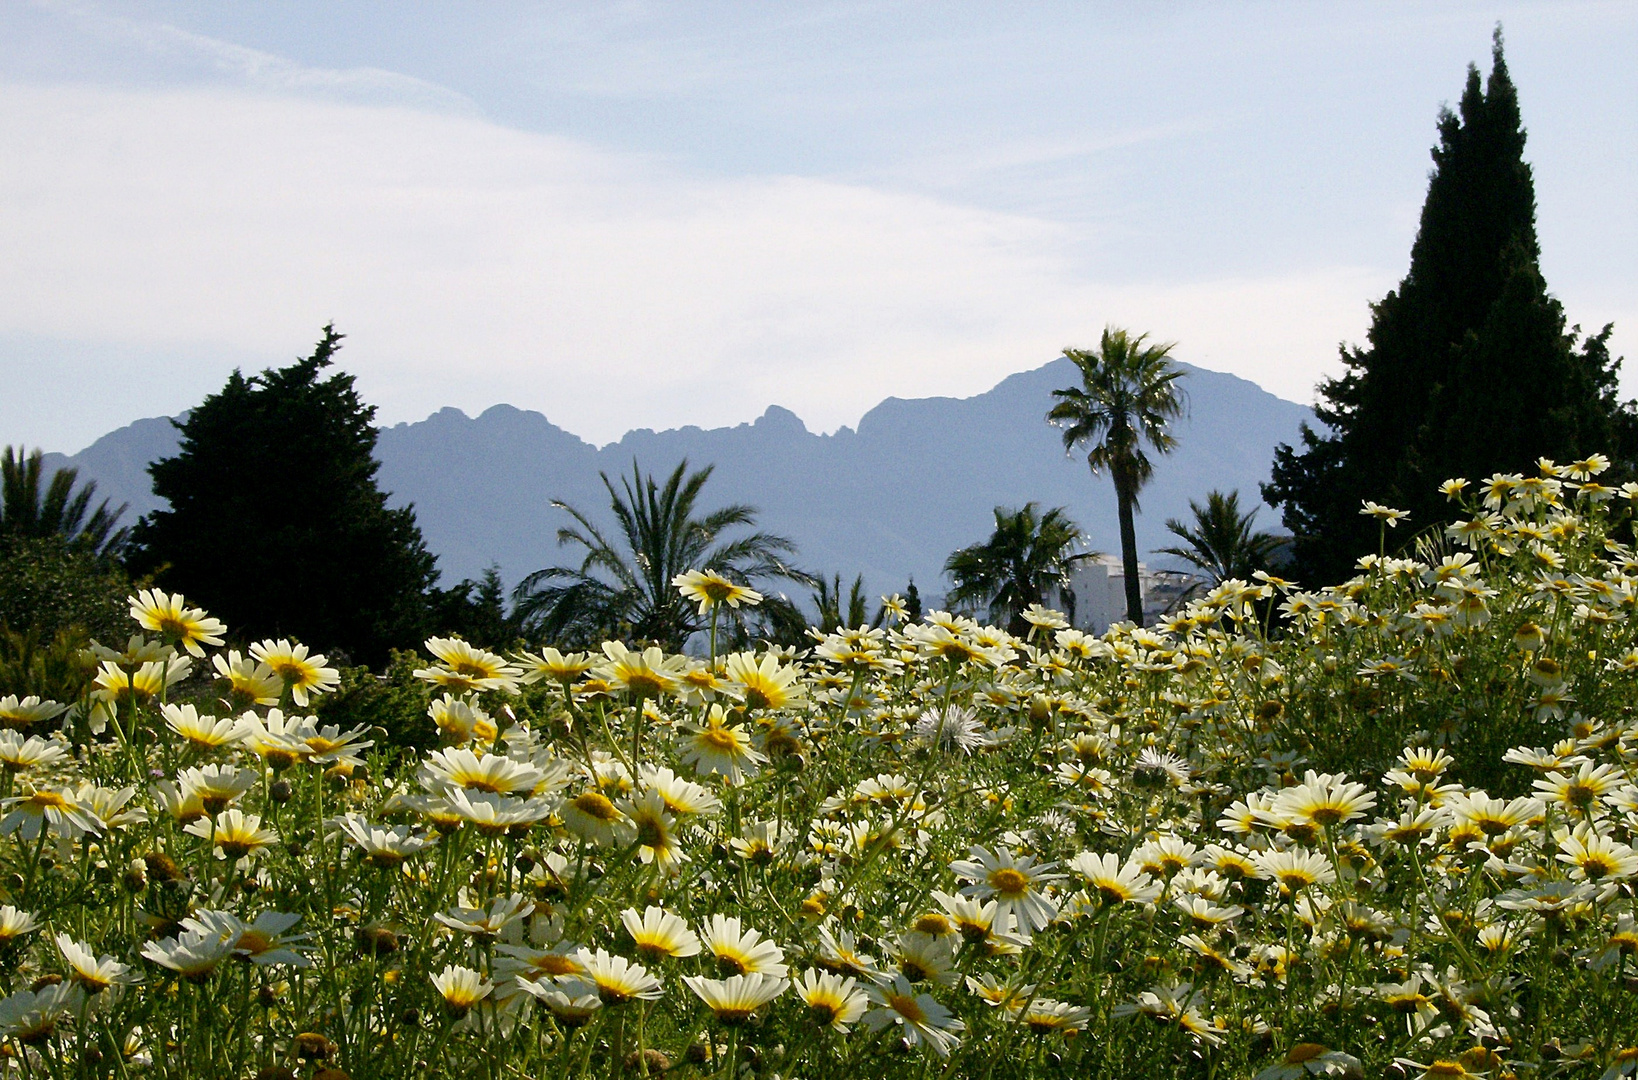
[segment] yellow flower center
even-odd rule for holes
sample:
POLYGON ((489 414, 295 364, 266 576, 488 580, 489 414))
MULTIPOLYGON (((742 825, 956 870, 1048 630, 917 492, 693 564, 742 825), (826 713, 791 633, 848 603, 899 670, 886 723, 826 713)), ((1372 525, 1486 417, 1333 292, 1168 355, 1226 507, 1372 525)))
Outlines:
POLYGON ((1126 901, 1130 895, 1126 890, 1115 884, 1106 884, 1097 885, 1097 890, 1103 903, 1107 905, 1117 904, 1126 901))
POLYGON ((60 809, 69 807, 70 803, 59 793, 47 790, 43 790, 34 793, 30 796, 29 803, 35 810, 42 811, 49 808, 56 808, 60 809))
POLYGON ((637 837, 641 846, 652 848, 661 848, 667 846, 668 835, 662 821, 651 815, 645 815, 637 819, 637 837))
POLYGON ((626 674, 625 680, 626 688, 633 693, 643 696, 656 696, 664 692, 668 687, 668 682, 651 673, 645 671, 626 674))
POLYGON ((700 741, 712 749, 724 753, 737 753, 739 749, 739 742, 733 733, 723 728, 711 727, 701 731, 699 737, 700 741))
POLYGON ((576 797, 571 803, 577 810, 597 820, 607 823, 617 820, 618 812, 610 800, 598 792, 588 791, 576 797))
POLYGON ((1341 820, 1344 815, 1342 810, 1334 805, 1326 804, 1315 808, 1310 815, 1314 822, 1323 827, 1333 824, 1341 820))
POLYGON ((1015 869, 1003 868, 991 872, 988 876, 988 882, 997 892, 1010 899, 1019 897, 1029 890, 1030 880, 1026 875, 1015 869))
POLYGON ((673 956, 671 942, 661 938, 644 936, 634 940, 635 951, 643 958, 653 961, 659 960, 673 956))
POLYGON ((1613 859, 1602 853, 1597 853, 1586 856, 1581 862, 1580 866, 1584 874, 1591 880, 1598 880, 1613 873, 1618 869, 1613 859))
POLYGON ((933 935, 945 935, 952 931, 951 921, 941 914, 934 912, 921 915, 913 924, 913 930, 933 935))
POLYGON ((546 976, 553 976, 578 974, 581 970, 580 965, 568 957, 557 953, 549 953, 533 961, 532 966, 546 976))
POLYGON ((889 1007, 913 1024, 925 1024, 927 1020, 927 1014, 912 995, 901 994, 888 994, 886 999, 889 1007))
POLYGON ((932 978, 935 974, 934 970, 917 958, 912 956, 905 956, 900 959, 900 968, 906 979, 912 983, 920 983, 932 978))
POLYGON ((269 950, 273 945, 272 940, 261 931, 251 929, 243 932, 236 943, 235 948, 239 950, 243 950, 252 955, 258 955, 269 950))
POLYGON ((715 955, 720 969, 725 972, 728 976, 748 974, 750 969, 747 958, 731 953, 718 951, 715 955))
POLYGON ((1315 1043, 1299 1043, 1292 1047, 1285 1059, 1287 1063, 1298 1064, 1312 1060, 1327 1051, 1325 1046, 1315 1043))

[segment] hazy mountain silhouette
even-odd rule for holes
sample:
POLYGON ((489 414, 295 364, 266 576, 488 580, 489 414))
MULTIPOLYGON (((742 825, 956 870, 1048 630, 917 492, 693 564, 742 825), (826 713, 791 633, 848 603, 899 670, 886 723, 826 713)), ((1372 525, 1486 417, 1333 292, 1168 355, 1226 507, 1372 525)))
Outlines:
MULTIPOLYGON (((1063 357, 970 398, 885 399, 851 428, 828 435, 810 434, 796 414, 774 405, 753 423, 718 429, 635 430, 601 449, 559 428, 540 413, 498 404, 473 419, 454 408, 380 431, 381 484, 398 506, 410 502, 448 583, 497 563, 506 582, 573 554, 556 546, 555 533, 567 516, 549 504, 559 498, 610 524, 600 470, 618 483, 637 460, 644 471, 663 475, 686 457, 694 466, 717 465, 704 493, 706 507, 743 501, 759 508, 761 527, 792 537, 800 547, 800 565, 817 573, 863 574, 874 592, 901 589, 912 574, 929 598, 943 593, 942 563, 953 549, 988 537, 995 505, 1066 506, 1100 551, 1118 551, 1113 488, 1108 476, 1091 477, 1083 455, 1065 456, 1058 431, 1044 422, 1052 389, 1072 384, 1074 367, 1063 357)), ((1236 377, 1185 365, 1189 413, 1176 427, 1178 450, 1157 461, 1153 481, 1143 490, 1138 529, 1140 552, 1168 544, 1163 523, 1214 488, 1240 491, 1243 501, 1256 506, 1257 484, 1266 479, 1276 442, 1292 442, 1311 411, 1236 377)), ((47 455, 47 468, 75 465, 115 503, 130 502, 132 518, 158 506, 147 484, 146 463, 175 451, 176 431, 164 418, 142 420, 112 433, 74 456, 47 455)), ((1258 524, 1273 530, 1278 520, 1265 507, 1258 524)))

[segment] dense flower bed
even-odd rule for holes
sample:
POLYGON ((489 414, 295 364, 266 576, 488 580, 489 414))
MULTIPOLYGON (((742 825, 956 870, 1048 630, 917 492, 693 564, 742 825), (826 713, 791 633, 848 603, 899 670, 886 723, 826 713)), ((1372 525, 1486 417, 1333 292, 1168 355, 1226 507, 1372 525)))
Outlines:
MULTIPOLYGON (((1633 627, 1638 561, 1622 542, 1635 490, 1602 487, 1598 459, 1448 490, 1471 514, 1412 558, 1369 557, 1354 581, 1312 593, 1277 579, 1226 583, 1151 630, 1122 626, 1093 638, 1036 609, 1028 641, 940 612, 914 624, 816 634, 812 650, 689 657, 607 642, 599 654, 492 654, 446 638, 427 642, 440 747, 415 754, 385 747, 381 732, 321 725, 307 710, 337 682, 325 659, 283 640, 225 649, 226 628, 177 597, 146 591, 131 602, 143 635, 101 654, 96 690, 78 704, 0 699, 1 1036, 7 1066, 29 1076, 521 1076, 552 1075, 985 1076, 1625 1076, 1638 1069, 1638 944, 1633 627)), ((756 599, 729 582, 693 574, 678 583, 703 606, 756 599)))

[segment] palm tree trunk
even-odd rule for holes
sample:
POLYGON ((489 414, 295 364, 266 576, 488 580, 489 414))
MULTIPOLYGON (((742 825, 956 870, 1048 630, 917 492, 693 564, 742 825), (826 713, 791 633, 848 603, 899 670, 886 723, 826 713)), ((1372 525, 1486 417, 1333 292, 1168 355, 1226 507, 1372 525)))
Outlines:
POLYGON ((1133 508, 1134 494, 1127 483, 1116 473, 1116 484, 1120 537, 1128 619, 1139 627, 1143 625, 1143 601, 1138 569, 1133 508))

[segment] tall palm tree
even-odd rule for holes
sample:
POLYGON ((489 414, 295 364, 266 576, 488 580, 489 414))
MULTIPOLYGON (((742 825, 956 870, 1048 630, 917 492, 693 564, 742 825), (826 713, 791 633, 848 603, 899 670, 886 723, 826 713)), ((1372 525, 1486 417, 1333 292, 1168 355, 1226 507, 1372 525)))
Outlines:
POLYGON ((1257 571, 1269 569, 1274 556, 1284 541, 1268 532, 1253 530, 1257 508, 1241 513, 1237 491, 1226 494, 1214 490, 1208 494, 1205 507, 1191 500, 1189 505, 1194 519, 1192 526, 1177 519, 1167 519, 1166 528, 1184 542, 1185 546, 1157 549, 1162 553, 1177 556, 1204 572, 1214 585, 1230 579, 1249 580, 1257 571))
POLYGON ((1009 631, 1022 637, 1029 630, 1022 613, 1032 604, 1044 604, 1049 588, 1066 589, 1072 564, 1093 554, 1073 552, 1084 536, 1062 507, 1039 514, 1033 501, 1015 512, 997 506, 994 511, 995 529, 990 539, 958 550, 949 556, 944 568, 956 585, 946 598, 951 606, 986 605, 991 622, 1007 621, 1009 631))
MULTIPOLYGON (((585 549, 578 566, 552 566, 527 575, 514 590, 514 614, 528 631, 561 641, 591 644, 605 636, 650 641, 676 651, 705 625, 694 602, 683 597, 671 581, 689 570, 712 570, 744 585, 772 578, 789 578, 808 585, 808 576, 788 565, 782 557, 795 551, 790 539, 758 531, 725 540, 722 534, 738 527, 754 527, 756 510, 738 503, 696 517, 698 497, 714 466, 689 473, 686 459, 661 483, 642 473, 635 460, 630 478, 622 478, 619 489, 605 472, 602 476, 618 531, 612 537, 578 509, 558 500, 552 504, 568 512, 575 523, 558 530, 558 543, 585 549)), ((742 621, 746 611, 732 608, 725 613, 742 621)))
POLYGON ((21 448, 6 447, 0 462, 0 539, 59 536, 73 548, 100 556, 118 554, 128 538, 129 529, 114 527, 127 506, 111 509, 106 498, 92 511, 96 483, 89 481, 74 492, 78 474, 75 468, 57 469, 48 484, 43 485, 43 452, 37 449, 25 457, 21 448))
POLYGON ((1142 595, 1138 574, 1134 516, 1140 488, 1152 476, 1153 466, 1144 444, 1158 453, 1168 453, 1176 444, 1169 430, 1170 421, 1182 414, 1183 403, 1177 382, 1183 373, 1171 364, 1170 353, 1176 343, 1145 344, 1148 335, 1132 336, 1124 330, 1106 326, 1097 351, 1066 349, 1064 353, 1078 367, 1082 385, 1053 391, 1057 402, 1047 415, 1048 421, 1061 427, 1066 452, 1088 443, 1087 461, 1094 475, 1108 468, 1116 490, 1128 618, 1141 626, 1143 619, 1142 595))

